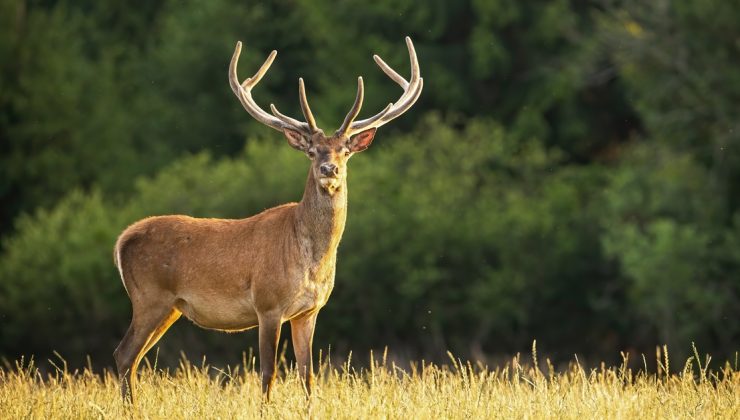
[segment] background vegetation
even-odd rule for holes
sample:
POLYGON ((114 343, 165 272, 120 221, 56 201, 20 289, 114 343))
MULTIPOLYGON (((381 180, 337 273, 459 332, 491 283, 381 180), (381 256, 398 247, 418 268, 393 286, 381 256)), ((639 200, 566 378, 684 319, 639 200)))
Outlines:
MULTIPOLYGON (((254 71, 272 48, 280 56, 255 94, 258 101, 299 116, 296 78, 304 76, 319 124, 327 131, 337 126, 353 100, 356 75, 365 76, 367 114, 399 96, 398 88, 372 64, 371 53, 378 53, 404 74, 408 64, 402 36, 414 38, 425 80, 424 94, 411 112, 381 130, 373 147, 350 162, 350 216, 340 252, 335 292, 320 317, 315 344, 339 352, 388 346, 397 357, 441 359, 448 349, 463 357, 488 358, 523 351, 535 337, 555 360, 570 360, 573 354, 614 361, 620 350, 644 352, 667 343, 679 359, 689 354, 691 341, 721 360, 740 350, 740 65, 740 3, 717 0, 551 0, 389 1, 282 0, 266 3, 234 1, 0 0, 0 355, 11 359, 30 353, 43 360, 56 349, 73 364, 83 364, 85 354, 104 367, 130 320, 130 306, 110 257, 117 233, 141 216, 174 213, 213 217, 244 217, 271 206, 300 198, 308 162, 276 133, 250 119, 228 88, 226 71, 236 39, 245 41, 241 78, 254 71)), ((175 362, 182 348, 191 356, 234 362, 255 339, 254 334, 229 335, 200 331, 182 320, 162 341, 161 362, 175 362)))

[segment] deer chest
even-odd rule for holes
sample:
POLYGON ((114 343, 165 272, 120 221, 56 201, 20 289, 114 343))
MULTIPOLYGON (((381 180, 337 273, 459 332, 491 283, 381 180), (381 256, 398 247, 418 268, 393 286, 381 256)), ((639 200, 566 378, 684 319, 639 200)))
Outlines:
POLYGON ((301 281, 301 286, 291 305, 286 312, 287 318, 291 318, 303 313, 317 311, 326 304, 328 300, 334 285, 335 270, 333 266, 322 270, 309 270, 301 281))

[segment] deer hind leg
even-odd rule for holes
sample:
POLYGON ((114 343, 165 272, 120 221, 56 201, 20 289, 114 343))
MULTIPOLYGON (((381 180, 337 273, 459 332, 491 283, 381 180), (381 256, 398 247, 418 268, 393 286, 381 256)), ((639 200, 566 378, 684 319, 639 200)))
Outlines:
POLYGON ((147 351, 151 349, 166 331, 181 315, 180 311, 172 307, 158 310, 149 307, 145 310, 134 310, 133 319, 124 337, 114 353, 116 363, 121 384, 121 392, 123 399, 133 401, 133 387, 136 377, 136 373, 139 363, 147 351))

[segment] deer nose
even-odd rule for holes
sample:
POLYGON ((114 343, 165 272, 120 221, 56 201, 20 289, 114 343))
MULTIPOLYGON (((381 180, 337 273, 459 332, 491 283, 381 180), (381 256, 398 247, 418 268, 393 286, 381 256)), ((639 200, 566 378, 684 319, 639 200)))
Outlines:
POLYGON ((323 176, 334 176, 334 177, 338 175, 338 167, 335 165, 331 163, 325 163, 320 165, 320 171, 323 176))

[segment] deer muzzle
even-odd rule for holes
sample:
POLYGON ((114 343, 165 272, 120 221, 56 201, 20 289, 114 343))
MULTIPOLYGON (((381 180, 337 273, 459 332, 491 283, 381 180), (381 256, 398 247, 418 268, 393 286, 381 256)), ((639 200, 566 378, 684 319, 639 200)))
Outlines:
POLYGON ((335 178, 338 176, 339 172, 339 168, 335 165, 331 163, 322 163, 319 168, 321 175, 325 177, 331 177, 335 178))

